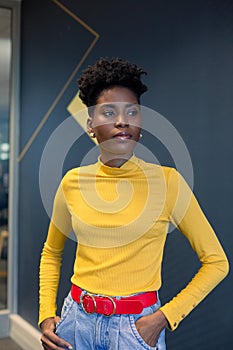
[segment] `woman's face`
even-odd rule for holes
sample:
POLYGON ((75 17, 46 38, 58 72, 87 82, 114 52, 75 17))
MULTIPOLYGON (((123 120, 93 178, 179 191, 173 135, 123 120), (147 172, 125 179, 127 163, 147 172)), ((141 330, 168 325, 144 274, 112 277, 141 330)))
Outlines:
POLYGON ((141 112, 136 95, 129 88, 118 86, 114 86, 102 91, 97 100, 97 103, 94 109, 93 114, 88 120, 88 132, 94 132, 100 147, 101 155, 101 160, 104 162, 114 159, 129 159, 133 152, 135 146, 140 137, 141 127, 141 112))

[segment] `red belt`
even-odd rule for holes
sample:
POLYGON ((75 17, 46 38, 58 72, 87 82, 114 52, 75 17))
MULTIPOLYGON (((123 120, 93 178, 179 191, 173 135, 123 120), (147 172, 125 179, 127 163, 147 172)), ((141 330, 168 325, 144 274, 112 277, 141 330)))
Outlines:
POLYGON ((95 312, 107 316, 111 316, 115 314, 140 314, 145 307, 149 307, 157 302, 157 294, 155 291, 151 292, 147 292, 140 294, 132 296, 126 297, 122 297, 122 299, 117 299, 109 296, 101 295, 94 295, 83 290, 76 285, 72 285, 71 291, 71 295, 74 300, 81 305, 83 309, 87 314, 91 314, 95 312))

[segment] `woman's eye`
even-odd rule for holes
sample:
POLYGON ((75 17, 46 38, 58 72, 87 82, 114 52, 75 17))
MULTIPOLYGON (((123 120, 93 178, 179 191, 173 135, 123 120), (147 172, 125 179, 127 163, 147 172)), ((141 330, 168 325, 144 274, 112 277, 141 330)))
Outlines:
POLYGON ((138 115, 138 110, 129 110, 127 113, 128 116, 134 116, 138 115))
POLYGON ((112 111, 103 111, 103 115, 107 117, 112 117, 114 114, 114 112, 112 111))

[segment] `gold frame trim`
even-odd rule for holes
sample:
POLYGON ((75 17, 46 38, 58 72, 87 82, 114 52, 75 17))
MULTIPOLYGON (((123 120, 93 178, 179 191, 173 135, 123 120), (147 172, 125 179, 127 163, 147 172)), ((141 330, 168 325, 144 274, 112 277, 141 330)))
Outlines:
POLYGON ((57 0, 50 0, 53 2, 65 12, 80 24, 92 34, 93 34, 95 38, 94 39, 89 46, 74 70, 60 91, 48 110, 42 118, 39 124, 31 136, 21 152, 18 158, 18 162, 22 161, 22 160, 31 146, 40 131, 48 119, 58 103, 68 87, 76 74, 87 57, 88 56, 98 40, 100 36, 100 35, 76 15, 66 7, 57 0))

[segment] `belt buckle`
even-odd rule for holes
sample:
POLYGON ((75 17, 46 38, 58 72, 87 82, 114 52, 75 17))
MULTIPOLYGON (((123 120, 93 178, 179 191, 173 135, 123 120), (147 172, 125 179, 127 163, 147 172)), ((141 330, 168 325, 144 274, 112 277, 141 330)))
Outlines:
POLYGON ((83 293, 85 294, 81 294, 80 299, 80 303, 83 310, 86 314, 93 314, 96 310, 96 301, 93 295, 89 293, 83 293), (84 302, 85 297, 90 297, 93 303, 94 309, 92 312, 88 312, 85 307, 84 302))
POLYGON ((104 298, 108 299, 112 304, 113 308, 113 309, 112 313, 108 314, 104 313, 103 315, 107 317, 110 317, 114 315, 116 311, 116 304, 113 298, 109 296, 102 295, 98 297, 105 299, 104 298))

